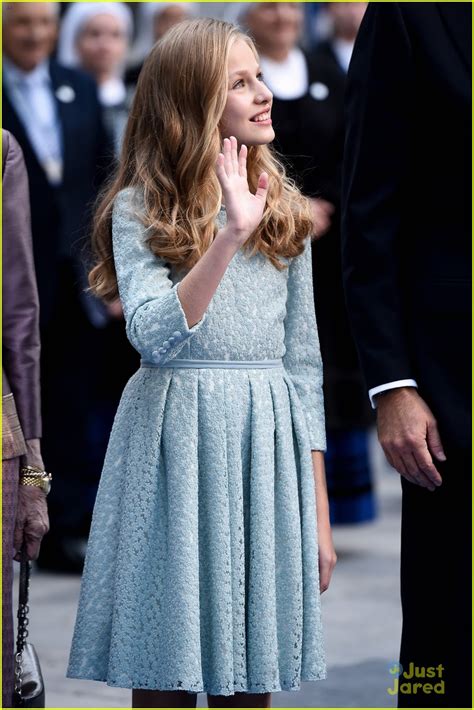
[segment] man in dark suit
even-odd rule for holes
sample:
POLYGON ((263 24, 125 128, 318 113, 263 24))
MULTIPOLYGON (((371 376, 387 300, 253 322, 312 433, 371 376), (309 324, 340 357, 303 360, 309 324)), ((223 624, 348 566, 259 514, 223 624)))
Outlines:
POLYGON ((405 673, 398 679, 399 707, 471 707, 471 422, 470 418, 471 150, 471 3, 370 3, 358 36, 348 76, 346 137, 343 185, 343 260, 347 304, 370 396, 377 413, 379 439, 390 464, 401 474, 402 491, 401 590, 403 621, 400 661, 405 673), (416 682, 433 686, 414 688, 416 682), (424 677, 407 678, 413 672, 424 677))
POLYGON ((96 376, 101 349, 100 343, 108 317, 106 310, 98 301, 83 292, 87 282, 82 253, 90 222, 92 205, 110 164, 113 151, 106 138, 95 84, 87 75, 60 66, 50 58, 55 45, 58 23, 58 3, 5 3, 3 15, 3 126, 13 134, 23 150, 29 178, 33 245, 40 303, 43 436, 43 455, 48 467, 55 473, 55 484, 49 497, 51 529, 43 543, 39 564, 54 569, 81 571, 84 548, 105 442, 97 446, 94 437, 99 428, 94 400, 98 385, 96 376))

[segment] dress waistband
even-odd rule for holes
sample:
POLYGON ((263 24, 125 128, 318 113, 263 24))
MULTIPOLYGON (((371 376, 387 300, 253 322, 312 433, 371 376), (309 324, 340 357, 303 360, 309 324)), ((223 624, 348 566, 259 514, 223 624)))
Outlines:
POLYGON ((253 360, 249 361, 241 360, 209 360, 187 359, 174 359, 170 360, 163 365, 141 360, 141 367, 150 368, 182 368, 186 369, 205 368, 234 369, 261 369, 283 367, 283 362, 281 358, 272 360, 253 360))

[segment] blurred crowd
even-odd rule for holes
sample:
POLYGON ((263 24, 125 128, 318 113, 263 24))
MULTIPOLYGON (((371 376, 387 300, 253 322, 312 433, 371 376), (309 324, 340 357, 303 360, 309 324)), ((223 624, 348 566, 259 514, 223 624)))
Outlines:
POLYGON ((373 416, 350 333, 344 302, 340 261, 340 184, 344 134, 343 97, 346 72, 366 3, 3 3, 3 126, 21 146, 28 175, 34 261, 40 309, 42 431, 26 438, 29 449, 37 452, 35 463, 53 472, 54 482, 48 501, 50 529, 42 541, 38 564, 42 569, 79 573, 82 569, 94 502, 110 430, 123 387, 139 365, 138 356, 126 339, 120 301, 106 306, 87 291, 87 275, 91 261, 88 242, 95 198, 119 161, 123 134, 142 65, 153 44, 176 23, 197 16, 211 16, 237 23, 257 41, 265 81, 273 93, 272 119, 276 134, 275 146, 288 171, 311 201, 314 216, 313 271, 316 310, 324 364, 328 444, 326 462, 332 524, 372 521, 376 512, 367 442, 373 416))

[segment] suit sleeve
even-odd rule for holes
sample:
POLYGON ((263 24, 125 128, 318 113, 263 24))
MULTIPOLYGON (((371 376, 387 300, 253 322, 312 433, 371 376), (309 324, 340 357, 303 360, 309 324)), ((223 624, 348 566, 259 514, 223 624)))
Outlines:
POLYGON ((370 3, 360 29, 348 74, 346 89, 346 126, 342 194, 342 247, 343 275, 347 307, 367 386, 372 389, 384 383, 414 378, 406 338, 402 298, 403 288, 399 257, 401 250, 401 216, 407 172, 409 168, 410 122, 413 71, 411 45, 399 3, 370 3))
POLYGON ((33 256, 28 178, 21 148, 14 138, 9 134, 3 181, 3 210, 2 217, 3 239, 2 252, 3 262, 2 266, 3 276, 2 291, 3 303, 2 344, 3 366, 13 393, 19 419, 25 440, 41 438, 40 364, 39 303, 33 256))
POLYGON ((126 332, 129 340, 144 360, 153 362, 158 365, 163 365, 178 354, 190 337, 200 329, 207 317, 207 311, 199 322, 189 328, 177 291, 178 283, 174 284, 170 278, 170 270, 164 261, 153 254, 146 244, 146 229, 134 214, 132 199, 133 192, 129 188, 119 193, 115 199, 112 222, 114 260, 117 276, 119 293, 126 322, 126 332))
POLYGON ((305 412, 310 441, 312 450, 326 451, 326 443, 323 387, 323 372, 314 302, 311 251, 311 243, 309 237, 305 244, 304 252, 290 261, 288 281, 287 309, 284 323, 285 329, 285 353, 283 357, 283 363, 294 385, 305 412))

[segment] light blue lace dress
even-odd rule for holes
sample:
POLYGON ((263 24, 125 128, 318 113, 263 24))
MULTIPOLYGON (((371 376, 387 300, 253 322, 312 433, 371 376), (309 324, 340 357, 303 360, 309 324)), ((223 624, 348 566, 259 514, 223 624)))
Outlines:
MULTIPOLYGON (((201 321, 189 328, 177 294, 177 275, 144 245, 145 229, 133 214, 131 190, 123 190, 116 198, 113 215, 113 249, 128 338, 142 356, 142 365, 126 385, 114 421, 94 509, 67 676, 105 681, 110 686, 201 692, 225 695, 299 689, 301 681, 326 678, 319 586, 316 507, 311 449, 325 450, 322 371, 313 299, 310 245, 280 273, 261 253, 249 258, 242 249, 232 259, 201 321), (213 362, 211 367, 189 367, 189 360, 213 362), (170 367, 172 359, 183 366, 170 367)), ((216 218, 219 226, 226 224, 224 207, 216 218)))

